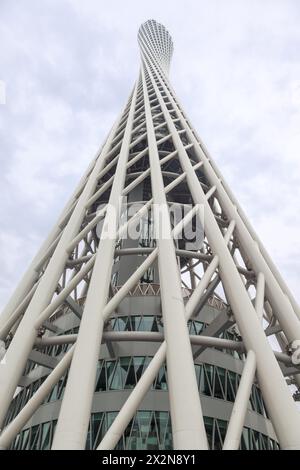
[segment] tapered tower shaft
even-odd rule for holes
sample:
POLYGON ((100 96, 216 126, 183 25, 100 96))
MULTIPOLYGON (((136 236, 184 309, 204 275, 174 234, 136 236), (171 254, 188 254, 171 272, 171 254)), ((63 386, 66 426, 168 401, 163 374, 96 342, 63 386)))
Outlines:
POLYGON ((95 428, 96 413, 116 413, 100 440, 99 428, 91 446, 101 449, 114 448, 134 421, 140 432, 135 445, 142 448, 150 437, 143 437, 142 413, 153 413, 156 429, 161 429, 163 417, 157 413, 170 413, 173 447, 177 449, 205 449, 216 447, 214 431, 209 431, 209 419, 216 419, 213 429, 229 422, 227 436, 222 435, 225 449, 243 447, 245 429, 252 429, 278 442, 283 449, 300 449, 300 417, 286 381, 296 383, 300 370, 296 360, 300 336, 299 307, 284 283, 210 156, 184 114, 169 81, 169 71, 173 48, 172 39, 165 27, 151 19, 141 26, 138 36, 141 55, 140 73, 127 104, 52 231, 28 270, 0 319, 0 339, 5 342, 6 352, 0 371, 0 420, 4 429, 0 437, 0 447, 7 448, 13 442, 23 442, 24 433, 38 422, 41 449, 46 426, 38 419, 40 407, 56 389, 55 432, 46 443, 54 449, 84 449, 95 428), (253 417, 248 410, 254 391, 262 394, 264 403, 258 414, 266 407, 265 417, 253 417), (152 393, 153 381, 162 380, 162 367, 166 367, 168 389, 160 406, 158 392, 152 393), (275 352, 269 339, 274 334, 283 348, 281 353, 275 352), (137 316, 153 321, 151 328, 136 326, 137 316), (236 381, 237 391, 230 392, 232 374, 240 374, 236 381), (191 326, 199 322, 204 329, 191 334, 191 326), (214 401, 223 392, 223 411, 214 401), (122 394, 106 399, 111 390, 122 390, 122 394), (210 392, 212 403, 202 400, 210 392), (18 387, 23 388, 10 405, 18 387), (119 324, 128 318, 122 332, 119 324), (235 402, 231 413, 228 402, 235 402), (22 407, 15 405, 19 396, 22 407), (99 368, 105 368, 103 378, 99 368))

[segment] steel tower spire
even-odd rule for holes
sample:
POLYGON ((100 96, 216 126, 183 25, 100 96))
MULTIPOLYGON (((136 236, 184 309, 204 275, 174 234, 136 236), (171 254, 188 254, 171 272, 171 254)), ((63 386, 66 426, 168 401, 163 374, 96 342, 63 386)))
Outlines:
POLYGON ((171 86, 168 75, 173 49, 171 36, 164 26, 150 19, 140 27, 138 38, 141 54, 140 74, 126 106, 78 186, 54 227, 28 269, 0 318, 0 336, 5 353, 0 367, 0 448, 104 449, 121 448, 231 449, 246 448, 275 448, 278 442, 281 449, 300 449, 300 417, 287 383, 299 384, 300 315, 298 306, 211 157, 186 117, 171 86), (282 352, 271 349, 276 339, 282 352))

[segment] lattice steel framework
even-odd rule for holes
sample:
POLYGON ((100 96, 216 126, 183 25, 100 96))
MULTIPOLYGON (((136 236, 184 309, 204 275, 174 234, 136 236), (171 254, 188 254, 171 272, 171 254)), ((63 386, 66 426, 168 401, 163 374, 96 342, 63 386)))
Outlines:
POLYGON ((281 449, 300 449, 300 417, 286 381, 298 383, 300 368, 292 362, 293 347, 300 338, 299 308, 209 154, 183 112, 169 81, 168 74, 173 48, 172 39, 164 26, 151 19, 141 26, 138 37, 141 54, 140 74, 126 107, 110 132, 104 145, 92 162, 52 231, 40 249, 1 316, 0 338, 7 349, 1 367, 0 420, 3 424, 17 387, 25 387, 27 377, 24 371, 28 361, 49 367, 51 359, 44 351, 46 346, 66 344, 71 345, 54 365, 50 365, 47 376, 26 404, 2 431, 0 438, 0 448, 7 448, 64 374, 69 371, 52 446, 53 449, 84 449, 86 440, 95 386, 97 364, 101 342, 111 347, 123 341, 156 342, 161 344, 101 441, 98 449, 114 448, 153 382, 165 360, 167 364, 168 388, 174 449, 207 449, 208 445, 193 360, 206 348, 222 348, 246 352, 246 357, 223 448, 238 449, 248 402, 253 382, 258 382, 281 449), (137 331, 117 332, 108 330, 107 323, 122 301, 137 289, 143 294, 150 289, 161 298, 163 333, 137 331), (163 207, 164 236, 158 230, 151 246, 121 247, 120 238, 151 211, 154 227, 158 227, 163 207), (208 300, 228 306, 226 315, 221 313, 203 333, 190 335, 186 323, 208 300), (197 216, 201 216, 204 228, 204 242, 200 249, 190 250, 178 245, 176 237, 197 216), (80 318, 79 332, 75 334, 57 334, 52 322, 65 307, 80 318), (120 200, 143 185, 143 205, 127 222, 122 222, 120 200), (114 286, 112 281, 115 260, 133 257, 137 260, 134 269, 120 285, 114 286), (182 204, 191 202, 190 212, 175 225, 169 213, 170 202, 182 204), (228 325, 229 317, 240 336, 238 341, 219 339, 220 325, 228 325), (157 267, 158 281, 140 281, 153 265, 157 267), (273 351, 269 338, 275 334, 283 352, 273 351))

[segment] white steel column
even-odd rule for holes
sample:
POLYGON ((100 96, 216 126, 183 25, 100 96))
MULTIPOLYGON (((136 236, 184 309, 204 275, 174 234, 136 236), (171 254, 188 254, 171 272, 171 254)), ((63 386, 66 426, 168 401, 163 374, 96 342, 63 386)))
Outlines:
POLYGON ((188 331, 184 315, 185 309, 181 289, 181 282, 176 258, 174 241, 172 236, 168 210, 156 141, 152 119, 144 70, 142 69, 145 110, 151 174, 152 191, 154 203, 154 224, 156 232, 158 251, 159 277, 160 278, 162 310, 164 322, 164 331, 167 348, 167 366, 169 398, 171 415, 173 443, 175 449, 208 449, 208 444, 203 419, 188 331))
POLYGON ((241 437, 250 396, 256 368, 255 353, 250 350, 248 352, 241 379, 233 407, 223 447, 223 450, 238 450, 240 443, 241 437))

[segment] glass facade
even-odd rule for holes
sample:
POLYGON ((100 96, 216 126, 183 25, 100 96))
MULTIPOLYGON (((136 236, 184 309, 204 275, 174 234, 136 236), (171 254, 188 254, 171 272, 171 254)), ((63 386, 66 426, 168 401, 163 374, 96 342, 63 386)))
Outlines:
MULTIPOLYGON (((116 447, 119 450, 172 450, 172 437, 170 417, 169 413, 164 411, 138 411, 127 427, 116 447)), ((11 449, 26 450, 50 450, 56 424, 56 421, 52 421, 43 423, 23 431, 18 435, 12 444, 11 449)), ((92 414, 89 426, 86 445, 86 449, 96 449, 115 418, 118 412, 101 412, 92 414)), ((279 448, 276 442, 263 434, 248 428, 244 428, 243 431, 240 448, 244 450, 275 450, 279 448)), ((208 417, 204 417, 204 422, 208 438, 210 450, 218 450, 222 448, 223 443, 227 428, 227 422, 222 420, 208 417)))
MULTIPOLYGON (((117 446, 118 449, 172 449, 172 441, 170 417, 168 411, 138 411, 126 429, 117 446)), ((152 359, 150 356, 125 356, 113 359, 102 359, 98 362, 95 391, 101 393, 133 389, 152 359)), ((241 378, 240 374, 212 364, 203 363, 195 365, 199 394, 228 402, 234 402, 241 378)), ((13 449, 50 449, 56 421, 49 421, 25 430, 19 434, 12 445, 13 449)), ((142 331, 163 332, 163 318, 159 315, 132 315, 109 318, 109 331, 142 331)), ((96 448, 117 415, 117 411, 92 413, 87 440, 86 449, 92 449, 96 448)), ((244 428, 241 443, 241 449, 278 449, 278 444, 267 436, 252 429, 244 428)), ((13 400, 6 418, 7 425, 19 412, 34 394, 46 378, 44 376, 22 389, 13 400)), ((204 417, 210 449, 221 449, 228 422, 219 419, 204 417)), ((260 390, 257 385, 253 383, 248 409, 268 418, 260 390)), ((44 404, 62 400, 67 380, 67 374, 59 380, 45 400, 44 404)), ((166 363, 160 369, 151 387, 153 391, 168 391, 166 363)), ((62 345, 44 347, 42 352, 53 357, 57 357, 66 352, 71 345, 62 345)), ((189 334, 198 335, 205 331, 207 323, 191 319, 188 323, 189 334)), ((219 334, 220 338, 233 340, 237 339, 231 331, 226 331, 219 334)), ((222 352, 233 355, 237 359, 244 359, 244 354, 221 349, 222 352)), ((26 368, 26 373, 38 366, 28 361, 26 368)), ((74 334, 78 333, 78 327, 76 327, 60 334, 74 334)))
MULTIPOLYGON (((136 357, 125 356, 114 360, 104 359, 98 362, 95 392, 100 392, 133 389, 153 357, 147 356, 134 356, 136 357)), ((199 391, 199 393, 206 396, 231 402, 235 400, 236 395, 240 381, 241 375, 221 367, 209 364, 195 364, 195 368, 199 391)), ((30 399, 45 379, 45 376, 34 382, 28 387, 23 389, 13 400, 6 419, 6 424, 11 421, 30 399)), ((253 384, 249 403, 249 409, 267 417, 267 413, 260 390, 255 384, 253 384)), ((152 385, 153 390, 168 391, 166 363, 160 368, 159 372, 152 385)), ((62 399, 67 379, 67 375, 60 379, 46 399, 45 403, 62 399)))

